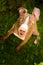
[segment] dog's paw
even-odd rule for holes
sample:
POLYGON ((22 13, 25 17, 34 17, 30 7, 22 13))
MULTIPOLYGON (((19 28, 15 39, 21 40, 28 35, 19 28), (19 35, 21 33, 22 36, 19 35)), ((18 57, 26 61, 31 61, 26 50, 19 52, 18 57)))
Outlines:
POLYGON ((1 36, 0 41, 4 41, 4 38, 2 37, 1 36))
POLYGON ((20 50, 19 47, 16 47, 15 50, 15 52, 18 52, 20 50))
POLYGON ((39 42, 36 40, 35 39, 34 44, 37 44, 39 42))

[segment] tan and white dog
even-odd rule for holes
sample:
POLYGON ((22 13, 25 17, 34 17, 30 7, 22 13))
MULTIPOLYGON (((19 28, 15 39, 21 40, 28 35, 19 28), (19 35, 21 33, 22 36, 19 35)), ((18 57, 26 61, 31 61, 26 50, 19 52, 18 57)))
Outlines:
POLYGON ((40 9, 36 7, 34 8, 32 14, 27 13, 27 9, 26 9, 22 7, 21 7, 17 10, 19 10, 19 15, 20 15, 16 22, 17 23, 14 23, 10 30, 5 34, 7 35, 4 35, 4 36, 0 38, 1 41, 2 39, 2 41, 8 38, 10 34, 11 36, 12 33, 22 40, 20 44, 16 47, 16 51, 19 51, 21 47, 25 44, 26 44, 26 43, 30 38, 32 35, 32 34, 36 36, 36 38, 34 42, 35 43, 37 43, 38 39, 39 33, 37 29, 37 22, 39 19, 40 13, 40 9))

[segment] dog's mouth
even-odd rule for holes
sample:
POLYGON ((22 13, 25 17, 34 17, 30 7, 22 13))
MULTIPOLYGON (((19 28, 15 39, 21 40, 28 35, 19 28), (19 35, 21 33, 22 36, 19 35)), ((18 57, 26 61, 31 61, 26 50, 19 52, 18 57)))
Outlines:
POLYGON ((24 30, 20 30, 19 33, 20 38, 21 37, 25 36, 26 31, 24 30))

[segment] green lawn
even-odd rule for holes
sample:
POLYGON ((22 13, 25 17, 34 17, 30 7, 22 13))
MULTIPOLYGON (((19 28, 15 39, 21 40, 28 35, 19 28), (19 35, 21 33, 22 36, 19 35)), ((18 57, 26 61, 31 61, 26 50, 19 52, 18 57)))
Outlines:
MULTIPOLYGON (((16 53, 15 51, 15 47, 19 44, 21 40, 15 36, 12 35, 14 34, 10 35, 10 37, 4 41, 0 42, 0 65, 34 65, 34 63, 38 63, 37 64, 41 62, 43 62, 43 8, 40 4, 40 6, 37 6, 40 8, 41 12, 40 19, 37 23, 39 32, 40 32, 40 39, 38 43, 38 45, 36 45, 33 43, 34 39, 34 36, 31 37, 30 40, 27 41, 27 44, 24 45, 19 52, 16 53)), ((4 35, 5 33, 6 35, 6 33, 11 27, 18 17, 18 13, 16 12, 0 12, 0 37, 4 35)), ((31 14, 31 12, 33 9, 34 8, 30 8, 29 10, 28 8, 28 12, 30 12, 31 14)))

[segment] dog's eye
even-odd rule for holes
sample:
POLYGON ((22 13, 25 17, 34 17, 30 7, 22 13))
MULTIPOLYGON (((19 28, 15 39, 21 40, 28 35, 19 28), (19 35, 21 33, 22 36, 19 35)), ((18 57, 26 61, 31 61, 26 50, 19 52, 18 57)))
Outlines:
POLYGON ((35 13, 34 16, 35 18, 35 13))
POLYGON ((20 20, 21 21, 23 21, 22 17, 20 20))
POLYGON ((20 20, 20 24, 23 24, 23 19, 21 18, 20 20))

